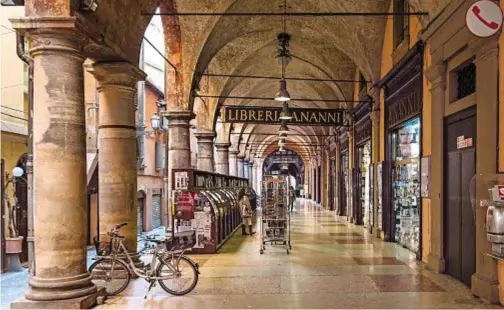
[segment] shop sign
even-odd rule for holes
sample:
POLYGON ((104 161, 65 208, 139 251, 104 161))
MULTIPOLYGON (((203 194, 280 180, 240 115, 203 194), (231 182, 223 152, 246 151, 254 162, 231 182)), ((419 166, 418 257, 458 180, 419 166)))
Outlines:
POLYGON ((492 200, 495 201, 504 201, 504 186, 502 185, 495 185, 493 189, 492 190, 492 200))
POLYGON ((463 136, 458 136, 457 139, 457 149, 461 149, 474 146, 473 145, 473 141, 472 138, 466 138, 463 136))
MULTIPOLYGON (((280 107, 264 107, 226 106, 223 113, 224 117, 223 121, 230 123, 249 123, 272 124, 279 124, 283 121, 279 119, 282 108, 280 107)), ((314 125, 331 125, 333 126, 342 125, 345 118, 345 111, 341 109, 317 109, 291 108, 292 120, 287 122, 289 124, 314 125)))
POLYGON ((372 124, 370 119, 366 119, 362 124, 356 125, 355 132, 356 130, 355 136, 355 140, 356 144, 359 144, 370 138, 371 138, 372 132, 372 124))
POLYGON ((503 14, 501 9, 498 3, 493 1, 485 0, 475 2, 475 3, 470 6, 466 14, 466 25, 469 31, 474 35, 482 38, 489 37, 497 33, 501 29, 503 20, 503 14))
POLYGON ((400 100, 394 103, 390 104, 388 111, 389 111, 389 127, 399 124, 415 115, 419 114, 422 110, 422 104, 420 96, 418 91, 414 91, 400 100))

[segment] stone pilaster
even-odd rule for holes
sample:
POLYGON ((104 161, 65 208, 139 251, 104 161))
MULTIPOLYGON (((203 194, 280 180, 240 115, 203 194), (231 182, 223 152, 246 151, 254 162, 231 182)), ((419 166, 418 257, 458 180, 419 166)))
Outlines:
POLYGON ((228 175, 230 174, 229 167, 230 169, 229 158, 229 151, 230 143, 226 142, 217 142, 216 144, 215 142, 216 154, 216 172, 222 174, 228 175))
POLYGON ((75 30, 76 19, 72 17, 52 17, 50 18, 27 18, 11 20, 14 27, 30 39, 31 45, 30 54, 34 62, 33 157, 34 172, 33 179, 35 270, 29 281, 29 288, 24 299, 13 302, 11 308, 91 308, 96 302, 96 289, 87 270, 87 217, 86 194, 87 183, 86 170, 86 142, 83 70, 84 57, 82 53, 85 38, 75 30))
POLYGON ((125 236, 124 243, 130 253, 137 253, 137 218, 138 214, 137 197, 137 155, 136 148, 131 146, 136 144, 135 109, 134 105, 136 90, 136 85, 139 80, 143 80, 147 76, 141 70, 127 62, 94 63, 91 72, 97 80, 100 106, 99 113, 99 167, 99 212, 100 234, 104 235, 114 226, 121 223, 128 223, 121 230, 121 234, 125 236))
MULTIPOLYGON (((481 174, 495 174, 497 170, 498 146, 498 79, 499 61, 498 56, 499 52, 498 41, 494 39, 482 46, 469 46, 477 51, 475 60, 476 68, 477 134, 476 147, 477 151, 476 162, 476 173, 481 174)), ((486 232, 486 208, 478 207, 475 212, 476 232, 476 272, 472 277, 471 289, 474 294, 491 303, 499 303, 499 293, 498 286, 503 284, 498 284, 496 261, 487 255, 491 250, 491 243, 487 241, 486 232)), ((488 192, 484 186, 476 186, 476 201, 488 198, 488 192)), ((484 44, 483 40, 474 44, 484 44)))
POLYGON ((237 150, 233 150, 229 151, 229 174, 232 176, 238 176, 238 161, 237 156, 239 153, 239 151, 237 150))
POLYGON ((248 167, 248 178, 250 187, 253 187, 253 183, 252 168, 254 163, 251 159, 251 161, 249 161, 247 165, 248 167))
POLYGON ((237 155, 238 171, 238 177, 243 178, 244 178, 244 156, 242 155, 237 155))
POLYGON ((199 131, 194 134, 197 140, 198 145, 197 164, 197 169, 205 171, 214 172, 214 162, 213 141, 215 137, 215 133, 206 131, 199 131))
POLYGON ((246 179, 249 179, 249 163, 248 158, 245 157, 243 160, 243 175, 242 177, 246 179))
MULTIPOLYGON (((170 110, 162 114, 169 120, 168 131, 168 184, 169 192, 167 197, 169 201, 168 205, 171 206, 172 172, 173 169, 187 169, 191 168, 190 134, 189 135, 190 121, 194 118, 194 114, 190 111, 186 110, 170 110)), ((169 212, 169 231, 173 231, 173 216, 172 212, 169 212)))

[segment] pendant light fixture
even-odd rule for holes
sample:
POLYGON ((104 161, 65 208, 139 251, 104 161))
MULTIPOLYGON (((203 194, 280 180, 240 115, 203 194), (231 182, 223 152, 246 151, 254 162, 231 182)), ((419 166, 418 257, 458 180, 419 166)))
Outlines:
POLYGON ((287 137, 287 133, 280 133, 279 136, 279 138, 286 138, 287 137))
POLYGON ((290 39, 290 35, 286 33, 286 23, 285 19, 286 13, 286 0, 284 0, 284 6, 283 4, 284 13, 282 16, 282 22, 283 32, 278 35, 277 38, 279 42, 279 53, 277 57, 281 61, 282 77, 280 81, 280 87, 279 92, 275 95, 275 100, 285 102, 290 100, 290 95, 287 89, 287 84, 285 78, 285 67, 291 58, 290 53, 288 49, 290 39))
POLYGON ((283 121, 288 121, 292 120, 292 113, 291 113, 287 102, 283 102, 282 110, 280 114, 279 119, 283 121))
POLYGON ((280 152, 285 152, 286 151, 284 147, 285 146, 280 146, 279 149, 280 152))
POLYGON ((281 146, 285 146, 286 143, 285 138, 284 140, 283 138, 279 140, 278 145, 278 146, 283 147, 281 146))
POLYGON ((286 135, 289 131, 289 129, 288 126, 284 123, 286 122, 282 122, 281 127, 280 125, 279 132, 280 134, 285 133, 286 135))

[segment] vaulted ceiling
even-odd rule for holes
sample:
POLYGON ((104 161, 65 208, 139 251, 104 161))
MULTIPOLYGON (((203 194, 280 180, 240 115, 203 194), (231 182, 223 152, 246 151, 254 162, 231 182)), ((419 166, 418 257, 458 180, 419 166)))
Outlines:
MULTIPOLYGON (((245 96, 272 97, 278 90, 278 80, 199 76, 203 72, 215 74, 280 76, 280 68, 275 57, 277 50, 276 36, 283 30, 280 16, 166 16, 162 16, 167 44, 166 57, 177 66, 177 74, 168 78, 168 87, 177 90, 168 93, 169 104, 170 108, 191 109, 197 114, 197 128, 204 130, 219 130, 218 139, 230 142, 229 125, 214 126, 222 105, 279 105, 275 102, 239 99, 200 99, 193 96, 194 88, 201 94, 224 96, 245 96)), ((341 16, 335 17, 297 17, 286 17, 286 30, 292 37, 290 48, 294 57, 286 70, 286 76, 328 79, 355 79, 355 73, 358 69, 368 81, 377 81, 380 76, 382 44, 385 31, 386 17, 341 16)), ((102 40, 130 62, 137 63, 141 39, 151 16, 141 13, 154 12, 158 4, 162 13, 205 12, 281 12, 283 0, 177 0, 169 1, 141 0, 119 0, 115 1, 101 1, 96 12, 76 14, 82 19, 89 22, 91 28, 101 33, 102 40)), ((287 0, 288 12, 389 12, 391 0, 287 0)), ((288 88, 292 97, 303 98, 352 100, 354 87, 351 83, 288 81, 288 88)), ((234 128, 234 133, 247 132, 242 142, 253 141, 258 153, 269 151, 269 145, 275 145, 276 137, 259 134, 276 132, 278 126, 244 124, 234 128)), ((331 128, 317 127, 302 127, 296 128, 290 127, 298 133, 289 135, 288 141, 299 144, 321 144, 324 139, 315 135, 327 135, 331 128)), ((425 11, 430 14, 421 20, 424 25, 438 14, 450 1, 446 0, 410 0, 411 11, 425 11)), ((290 101, 291 106, 322 108, 339 107, 339 103, 290 101)), ((314 147, 301 147, 305 153, 313 152, 314 147)))

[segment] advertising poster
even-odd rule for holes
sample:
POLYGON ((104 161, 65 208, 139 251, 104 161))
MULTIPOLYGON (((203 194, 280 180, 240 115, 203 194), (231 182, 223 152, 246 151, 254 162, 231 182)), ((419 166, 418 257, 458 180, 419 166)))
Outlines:
POLYGON ((176 217, 178 213, 182 213, 178 217, 185 220, 189 220, 193 219, 194 215, 194 197, 192 192, 181 191, 177 191, 174 195, 175 196, 174 201, 175 201, 176 215, 176 217))
POLYGON ((175 190, 187 190, 188 188, 188 173, 185 171, 181 172, 175 172, 175 190))

